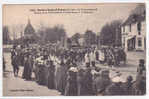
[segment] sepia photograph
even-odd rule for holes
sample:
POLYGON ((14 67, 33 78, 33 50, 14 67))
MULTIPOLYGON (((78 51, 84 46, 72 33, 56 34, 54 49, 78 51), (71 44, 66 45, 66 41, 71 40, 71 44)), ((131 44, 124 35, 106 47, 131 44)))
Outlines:
POLYGON ((2 26, 3 54, 3 74, 2 78, 3 86, 3 96, 141 96, 146 95, 146 3, 73 3, 60 3, 58 4, 4 4, 2 7, 2 26))

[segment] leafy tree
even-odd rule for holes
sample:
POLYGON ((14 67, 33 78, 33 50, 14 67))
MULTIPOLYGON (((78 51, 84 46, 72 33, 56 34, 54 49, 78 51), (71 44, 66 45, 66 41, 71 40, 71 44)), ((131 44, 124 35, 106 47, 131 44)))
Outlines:
POLYGON ((92 31, 91 30, 87 30, 84 35, 85 36, 85 40, 86 46, 90 46, 90 45, 98 43, 97 42, 97 38, 96 34, 92 31))
POLYGON ((115 20, 113 21, 109 24, 104 25, 102 29, 101 28, 100 37, 100 44, 105 45, 109 45, 109 46, 113 45, 111 46, 117 45, 121 45, 121 29, 120 31, 121 20, 115 20))
POLYGON ((78 33, 74 34, 71 38, 71 40, 77 43, 78 45, 79 43, 79 38, 82 36, 78 33))
POLYGON ((56 26, 52 28, 50 27, 46 27, 44 30, 42 29, 37 32, 39 33, 42 40, 42 41, 47 42, 56 42, 61 40, 61 38, 66 36, 66 34, 65 30, 62 25, 56 25, 56 26))

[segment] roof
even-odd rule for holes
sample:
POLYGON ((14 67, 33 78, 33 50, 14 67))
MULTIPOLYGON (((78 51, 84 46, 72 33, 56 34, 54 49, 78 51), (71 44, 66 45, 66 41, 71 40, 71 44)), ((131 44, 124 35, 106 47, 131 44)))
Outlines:
POLYGON ((27 34, 31 34, 35 33, 35 31, 33 27, 30 22, 30 20, 28 20, 28 23, 26 27, 25 26, 24 34, 26 35, 27 34))
POLYGON ((145 21, 145 17, 141 15, 140 15, 132 14, 134 15, 130 15, 126 21, 122 24, 122 26, 127 25, 134 24, 138 22, 145 21))
POLYGON ((145 5, 143 4, 139 4, 141 5, 138 5, 135 9, 131 11, 131 13, 126 20, 126 21, 123 22, 125 23, 122 23, 122 26, 127 25, 134 24, 141 21, 145 21, 145 13, 146 15, 145 5))

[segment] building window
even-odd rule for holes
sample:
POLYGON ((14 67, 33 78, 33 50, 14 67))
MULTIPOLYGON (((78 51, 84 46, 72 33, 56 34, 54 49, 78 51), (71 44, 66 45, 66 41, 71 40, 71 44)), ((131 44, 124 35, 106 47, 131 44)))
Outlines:
POLYGON ((131 23, 129 26, 129 30, 131 33, 131 23))
POLYGON ((125 36, 123 39, 123 47, 125 47, 125 36))
POLYGON ((138 34, 139 35, 141 35, 141 22, 138 22, 137 26, 138 34))
POLYGON ((123 28, 123 32, 125 32, 125 25, 123 28))
POLYGON ((138 46, 141 47, 142 45, 142 39, 140 38, 138 38, 138 46))

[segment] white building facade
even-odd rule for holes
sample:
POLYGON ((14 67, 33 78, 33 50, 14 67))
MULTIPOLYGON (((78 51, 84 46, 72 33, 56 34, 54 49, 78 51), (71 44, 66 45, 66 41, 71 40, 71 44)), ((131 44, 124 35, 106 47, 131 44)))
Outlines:
POLYGON ((143 18, 139 20, 135 20, 135 22, 133 18, 128 18, 130 19, 123 23, 121 27, 122 39, 122 46, 125 50, 126 51, 145 51, 146 49, 146 23, 144 15, 143 18))

